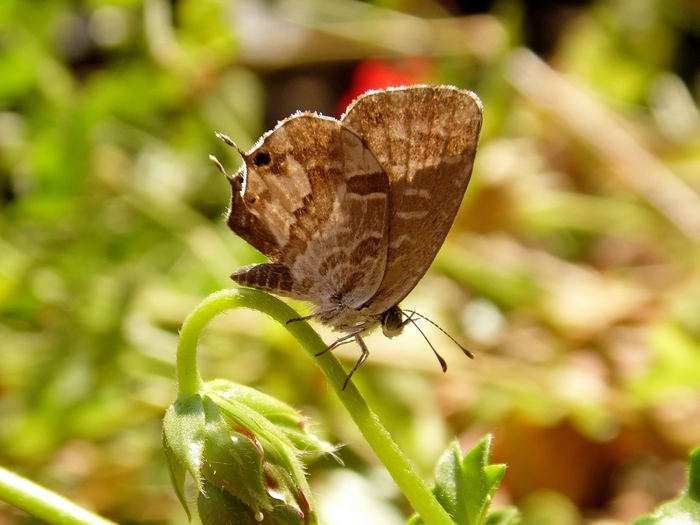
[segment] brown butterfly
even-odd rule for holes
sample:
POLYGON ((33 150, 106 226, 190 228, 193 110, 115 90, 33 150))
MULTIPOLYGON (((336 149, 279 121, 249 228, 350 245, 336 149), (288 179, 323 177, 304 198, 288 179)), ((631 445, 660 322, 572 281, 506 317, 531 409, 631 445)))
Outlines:
MULTIPOLYGON (((233 192, 227 218, 229 228, 269 258, 270 263, 245 266, 231 276, 238 284, 309 302, 314 305, 314 313, 304 319, 314 318, 344 334, 325 351, 354 339, 363 351, 344 384, 370 354, 361 336, 380 325, 388 338, 399 334, 415 313, 406 318, 398 305, 423 277, 439 250, 453 222, 470 179, 482 121, 482 103, 474 93, 449 86, 417 85, 365 93, 351 104, 340 120, 312 113, 298 113, 279 123, 275 129, 265 134, 247 154, 239 150, 245 164, 229 180, 233 192)), ((228 137, 219 135, 228 144, 238 149, 228 137)), ((219 169, 225 173, 219 162, 211 157, 219 169)), ((437 355, 444 370, 445 362, 437 355)))

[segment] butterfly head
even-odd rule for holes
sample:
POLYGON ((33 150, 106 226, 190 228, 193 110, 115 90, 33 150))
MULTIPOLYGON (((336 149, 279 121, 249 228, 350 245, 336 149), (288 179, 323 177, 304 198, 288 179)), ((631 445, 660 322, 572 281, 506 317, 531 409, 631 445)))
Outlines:
POLYGON ((383 314, 381 318, 381 324, 383 333, 386 337, 391 338, 396 336, 402 333, 404 327, 407 323, 409 319, 404 319, 404 313, 398 306, 394 306, 383 314))

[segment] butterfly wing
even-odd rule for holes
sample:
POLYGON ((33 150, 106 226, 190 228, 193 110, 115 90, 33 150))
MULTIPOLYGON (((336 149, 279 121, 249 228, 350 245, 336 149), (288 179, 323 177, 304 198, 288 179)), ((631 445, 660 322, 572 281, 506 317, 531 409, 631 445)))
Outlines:
POLYGON ((334 119, 306 113, 291 117, 263 137, 253 149, 244 155, 244 167, 230 179, 233 192, 227 221, 232 230, 268 257, 272 263, 243 267, 232 275, 233 279, 241 284, 308 301, 325 311, 339 305, 357 309, 379 289, 386 265, 388 225, 388 178, 361 138, 334 119))
POLYGON ((373 314, 382 314, 399 303, 414 287, 430 266, 450 229, 460 205, 471 175, 482 119, 482 105, 477 96, 471 92, 451 87, 425 85, 374 92, 362 96, 349 107, 341 122, 362 137, 388 176, 390 185, 387 266, 382 281, 367 306, 373 314))

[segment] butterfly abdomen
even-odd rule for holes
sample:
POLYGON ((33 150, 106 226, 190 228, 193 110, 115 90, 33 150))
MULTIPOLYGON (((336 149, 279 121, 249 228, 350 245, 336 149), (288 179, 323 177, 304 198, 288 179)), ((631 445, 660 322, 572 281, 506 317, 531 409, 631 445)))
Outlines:
POLYGON ((242 267, 230 276, 234 281, 241 285, 275 293, 283 295, 290 295, 294 287, 294 281, 288 267, 282 264, 255 264, 242 267))

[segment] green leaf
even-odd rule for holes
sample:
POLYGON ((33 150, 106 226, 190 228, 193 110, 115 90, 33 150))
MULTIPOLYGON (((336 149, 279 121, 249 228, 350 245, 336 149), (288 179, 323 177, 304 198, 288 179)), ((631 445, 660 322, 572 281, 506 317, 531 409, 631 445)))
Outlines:
POLYGON ((689 485, 687 490, 677 498, 660 506, 655 512, 637 519, 633 525, 692 525, 700 523, 700 448, 696 448, 691 454, 689 472, 689 485))
POLYGON ((264 417, 242 403, 221 397, 212 392, 221 414, 230 427, 237 429, 245 429, 245 432, 254 434, 256 441, 262 445, 267 463, 283 465, 285 469, 294 475, 297 484, 304 493, 310 493, 303 466, 298 456, 298 451, 292 442, 283 431, 274 425, 264 417))
POLYGON ((205 492, 199 494, 197 502, 199 516, 203 525, 315 525, 317 522, 315 514, 310 511, 303 515, 297 510, 286 505, 277 505, 268 511, 255 511, 227 491, 222 491, 205 480, 204 484, 205 492))
POLYGON ((255 389, 242 385, 236 384, 226 380, 217 379, 207 383, 206 387, 223 399, 236 404, 242 404, 266 419, 285 435, 290 442, 302 453, 318 455, 335 452, 336 448, 331 444, 320 439, 309 431, 306 422, 306 418, 289 405, 278 400, 255 389))
POLYGON ((306 516, 310 514, 311 510, 307 504, 309 495, 303 493, 303 489, 296 483, 289 470, 281 466, 267 463, 265 467, 266 476, 272 486, 268 490, 271 496, 293 510, 300 515, 306 516), (300 503, 305 505, 305 508, 301 508, 300 503))
POLYGON ((264 509, 271 509, 262 468, 263 452, 261 446, 250 437, 242 433, 233 431, 222 416, 216 404, 206 395, 203 399, 206 421, 206 435, 203 458, 202 473, 207 480, 216 486, 218 490, 224 489, 252 508, 257 513, 264 509))
POLYGON ((174 453, 172 449, 167 442, 164 434, 163 438, 165 451, 171 482, 177 497, 187 514, 188 518, 191 522, 191 514, 185 495, 185 489, 184 489, 187 470, 174 453))
MULTIPOLYGON (((206 430, 204 408, 201 398, 198 394, 177 399, 166 412, 163 425, 163 438, 167 457, 170 464, 179 463, 189 472, 201 490, 201 478, 202 454, 204 449, 206 430)), ((173 478, 179 483, 179 475, 177 470, 173 472, 171 465, 171 475, 178 476, 173 478)))
MULTIPOLYGON (((261 525, 262 521, 256 519, 256 515, 251 508, 227 491, 223 491, 205 480, 203 484, 205 491, 199 493, 197 500, 197 507, 199 516, 203 525, 261 525)), ((262 512, 257 516, 262 517, 262 512)))

